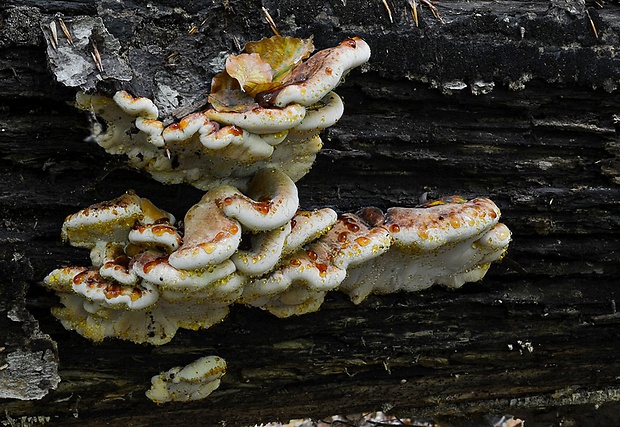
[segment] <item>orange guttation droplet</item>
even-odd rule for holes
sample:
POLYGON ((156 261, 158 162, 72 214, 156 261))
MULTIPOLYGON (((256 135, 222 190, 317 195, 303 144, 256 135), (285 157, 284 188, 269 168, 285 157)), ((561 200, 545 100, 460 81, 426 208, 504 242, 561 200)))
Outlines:
POLYGON ((300 266, 302 264, 300 260, 296 258, 292 258, 294 259, 291 259, 289 263, 294 266, 300 266))
POLYGON ((348 229, 352 232, 356 232, 360 230, 360 228, 357 224, 351 223, 350 222, 347 226, 348 229))
POLYGON ((173 234, 175 232, 172 226, 166 225, 157 225, 153 227, 152 228, 153 235, 154 234, 158 236, 162 236, 164 233, 173 234))
POLYGON ((354 39, 350 38, 348 38, 341 43, 346 45, 352 48, 356 48, 356 41, 354 39))
POLYGON ((84 271, 74 276, 73 281, 74 284, 78 285, 84 282, 89 274, 90 272, 88 271, 84 271))
POLYGON ((419 230, 418 233, 419 237, 425 240, 428 239, 428 234, 426 230, 419 230))
POLYGON ((181 128, 180 124, 178 123, 173 123, 168 126, 168 129, 173 130, 177 130, 181 128))
POLYGON ((460 228, 461 224, 459 219, 455 216, 450 216, 450 222, 453 228, 460 228))
POLYGON ((235 224, 234 224, 229 227, 229 232, 234 235, 239 231, 239 227, 235 224))
POLYGON ((133 301, 135 301, 138 299, 142 296, 142 292, 139 289, 135 288, 131 291, 130 295, 130 299, 133 301))
POLYGON ((343 243, 347 242, 348 238, 348 233, 346 232, 340 232, 338 236, 338 241, 343 243))
POLYGON ((319 270, 319 274, 322 276, 325 276, 328 266, 327 264, 318 263, 316 264, 315 264, 317 269, 319 270))
POLYGON ((231 197, 226 197, 223 201, 224 204, 227 205, 231 205, 233 201, 233 198, 231 197))
POLYGON ((212 243, 201 243, 197 245, 200 247, 208 254, 212 253, 216 248, 216 245, 212 243))
POLYGON ((307 253, 308 257, 315 262, 318 257, 317 253, 313 251, 309 250, 307 253))
POLYGON ((218 232, 215 237, 214 240, 218 241, 223 239, 225 237, 225 233, 223 232, 218 232))
POLYGON ((490 214, 491 218, 495 219, 496 217, 497 219, 497 215, 495 211, 491 211, 490 214))
POLYGON ((297 221, 295 219, 291 219, 290 223, 291 227, 291 229, 295 228, 296 224, 297 226, 297 221))
POLYGON ((400 226, 397 224, 391 224, 389 228, 389 231, 393 233, 397 233, 400 232, 400 226))
POLYGON ((359 237, 354 240, 361 246, 365 246, 368 245, 371 241, 369 238, 362 236, 359 237))
POLYGON ((235 136, 238 136, 243 134, 243 130, 239 127, 234 125, 232 127, 231 125, 230 133, 235 136))
POLYGON ((327 75, 331 75, 333 71, 332 68, 328 67, 325 68, 325 72, 327 75))
POLYGON ((105 288, 104 293, 104 294, 107 299, 111 299, 119 296, 123 294, 123 290, 121 286, 111 284, 105 288))
POLYGON ((166 261, 167 257, 161 257, 163 258, 158 258, 152 261, 146 263, 143 267, 143 269, 144 273, 148 274, 152 269, 166 261))
POLYGON ((255 204, 254 208, 261 213, 261 214, 266 215, 270 212, 270 208, 271 204, 270 202, 260 202, 255 204))

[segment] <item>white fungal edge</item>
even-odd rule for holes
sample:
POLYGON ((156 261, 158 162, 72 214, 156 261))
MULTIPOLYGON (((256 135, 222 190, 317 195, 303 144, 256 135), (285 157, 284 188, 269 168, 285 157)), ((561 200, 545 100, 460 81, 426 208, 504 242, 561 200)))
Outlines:
POLYGON ((155 403, 160 404, 174 401, 179 402, 191 401, 203 399, 210 395, 213 391, 219 387, 221 379, 226 372, 227 367, 226 362, 223 358, 216 356, 207 356, 196 360, 185 366, 174 367, 151 378, 151 388, 145 392, 146 397, 155 403))
POLYGON ((332 126, 337 123, 344 113, 344 104, 339 96, 335 92, 331 92, 317 103, 321 105, 315 109, 309 106, 305 117, 299 124, 289 131, 289 139, 297 140, 309 138, 332 126))
POLYGON ((352 69, 368 61, 371 53, 370 48, 366 42, 357 36, 352 39, 348 39, 342 42, 339 46, 332 48, 329 56, 324 59, 320 71, 309 76, 307 80, 302 83, 296 84, 291 84, 279 90, 272 102, 275 106, 282 107, 294 103, 309 106, 319 101, 324 97, 338 85, 343 77, 352 69), (329 67, 332 72, 326 72, 329 67))
POLYGON ((300 124, 306 115, 306 108, 298 104, 292 104, 282 108, 257 108, 249 111, 239 112, 221 112, 211 109, 205 113, 209 119, 227 125, 235 125, 255 134, 272 134, 291 129, 300 124))

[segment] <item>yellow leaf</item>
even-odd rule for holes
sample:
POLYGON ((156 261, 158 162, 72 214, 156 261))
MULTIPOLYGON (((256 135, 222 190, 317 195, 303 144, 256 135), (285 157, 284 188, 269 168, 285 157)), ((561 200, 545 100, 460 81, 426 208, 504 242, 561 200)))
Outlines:
POLYGON ((245 52, 252 54, 258 54, 262 60, 269 64, 273 71, 273 81, 282 81, 291 70, 303 60, 309 57, 314 50, 312 38, 304 39, 290 37, 275 36, 255 42, 250 42, 245 45, 245 52))
POLYGON ((232 77, 238 81, 244 91, 254 96, 254 89, 258 85, 272 82, 273 71, 271 67, 267 62, 263 61, 257 53, 248 54, 232 55, 227 58, 226 63, 226 72, 232 77))

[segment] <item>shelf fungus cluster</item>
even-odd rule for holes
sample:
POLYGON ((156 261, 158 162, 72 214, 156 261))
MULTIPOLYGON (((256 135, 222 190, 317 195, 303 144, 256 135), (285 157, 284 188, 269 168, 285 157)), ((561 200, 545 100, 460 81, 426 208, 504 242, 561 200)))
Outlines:
POLYGON ((286 174, 276 168, 260 170, 249 182, 246 194, 232 186, 224 185, 211 189, 185 215, 182 228, 177 227, 173 216, 133 193, 127 193, 114 200, 91 206, 67 218, 62 229, 62 237, 72 245, 90 249, 92 267, 61 267, 44 278, 45 285, 59 293, 63 306, 53 311, 66 327, 96 341, 111 337, 159 345, 171 340, 178 328, 206 328, 225 318, 232 303, 240 303, 262 308, 281 318, 317 311, 328 291, 341 290, 350 296, 353 302, 360 303, 370 294, 421 290, 436 283, 455 288, 466 282, 480 280, 492 262, 502 257, 510 240, 510 231, 499 222, 500 211, 490 200, 481 198, 468 201, 456 197, 413 208, 391 208, 385 213, 375 208, 339 215, 331 209, 300 211, 296 186, 286 174))
MULTIPOLYGON (((328 291, 343 291, 358 305, 370 294, 420 290, 437 283, 454 289, 483 277, 492 262, 502 258, 512 237, 509 229, 499 222, 500 211, 492 201, 482 198, 467 200, 454 196, 415 207, 395 207, 384 212, 374 207, 340 215, 330 208, 301 211, 296 183, 310 168, 322 144, 318 133, 336 122, 344 112, 341 99, 332 91, 348 71, 369 59, 369 46, 359 38, 346 39, 339 46, 313 54, 312 41, 278 36, 245 45, 245 53, 227 58, 226 70, 213 78, 208 110, 193 113, 166 127, 152 101, 119 91, 113 97, 79 94, 78 105, 91 110, 105 123, 95 128, 95 140, 110 153, 127 155, 131 165, 144 169, 163 183, 190 183, 206 192, 177 225, 175 217, 132 192, 89 207, 67 217, 62 228, 62 238, 69 244, 90 250, 91 265, 58 268, 45 277, 44 284, 59 294, 61 305, 52 312, 65 326, 96 342, 109 337, 157 345, 168 343, 179 328, 204 329, 224 319, 234 303, 262 308, 281 318, 318 311, 328 291)), ((225 369, 224 360, 212 356, 155 376, 147 396, 156 402, 201 399, 217 387, 225 369)))
POLYGON ((226 183, 245 191, 248 180, 260 169, 277 167, 296 182, 309 171, 322 144, 319 133, 337 122, 344 112, 343 101, 333 90, 350 70, 368 61, 370 54, 369 46, 360 38, 347 39, 338 46, 320 51, 310 57, 314 48, 311 40, 276 36, 247 44, 244 53, 227 57, 226 70, 213 78, 208 100, 211 108, 185 116, 178 121, 167 125, 159 119, 158 109, 150 99, 131 95, 123 90, 111 97, 78 93, 76 106, 93 112, 100 122, 95 121, 94 138, 108 153, 127 156, 130 166, 145 170, 157 180, 166 183, 188 183, 205 191, 226 183))

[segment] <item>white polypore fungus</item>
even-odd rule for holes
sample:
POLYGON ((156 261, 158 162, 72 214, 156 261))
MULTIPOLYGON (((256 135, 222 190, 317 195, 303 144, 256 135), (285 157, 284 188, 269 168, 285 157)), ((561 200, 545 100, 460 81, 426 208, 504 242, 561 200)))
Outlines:
POLYGON ((147 282, 156 283, 162 289, 193 295, 195 292, 209 290, 214 283, 228 279, 237 270, 234 264, 231 260, 226 260, 216 265, 207 268, 194 270, 178 269, 172 266, 165 255, 156 251, 150 250, 136 255, 132 261, 132 267, 136 274, 147 282))
POLYGON ((368 61, 370 57, 370 49, 367 43, 358 36, 345 40, 336 47, 323 50, 313 55, 309 59, 293 69, 279 87, 264 92, 257 95, 260 105, 283 107, 293 103, 309 106, 321 100, 338 85, 343 77, 352 69, 368 61))
POLYGON ((416 291, 424 289, 436 283, 455 288, 462 286, 467 281, 481 280, 492 262, 502 258, 510 240, 510 234, 506 226, 501 225, 497 230, 497 238, 492 231, 497 227, 500 211, 494 203, 487 199, 476 199, 468 201, 458 198, 451 199, 432 203, 425 207, 413 208, 393 208, 388 211, 382 226, 388 230, 394 241, 391 249, 381 256, 349 269, 349 275, 339 288, 349 295, 354 303, 361 303, 369 293, 388 293, 400 291, 416 291), (481 244, 483 237, 489 246, 481 244))
POLYGON ((63 293, 72 291, 76 294, 82 296, 89 301, 105 307, 124 307, 131 310, 138 310, 154 305, 159 296, 156 288, 148 283, 142 283, 138 285, 125 285, 111 280, 107 280, 100 275, 98 270, 90 270, 86 268, 67 267, 55 270, 44 278, 44 284, 50 288, 63 293))
POLYGON ((134 224, 150 224, 163 220, 174 223, 175 219, 171 214, 157 208, 147 199, 141 198, 132 192, 128 192, 122 196, 111 201, 93 205, 67 217, 62 226, 61 234, 62 240, 70 242, 72 246, 92 248, 97 241, 118 242, 126 242, 130 231, 134 224))
POLYGON ((220 199, 239 193, 234 187, 222 186, 208 192, 200 201, 189 210, 184 219, 185 228, 184 241, 181 247, 170 255, 168 261, 175 268, 187 270, 194 270, 218 264, 229 258, 236 251, 241 239, 241 225, 235 220, 229 218, 222 213, 219 204, 220 199))
POLYGON ((291 221, 291 232, 286 238, 282 252, 288 254, 299 248, 312 240, 316 240, 330 229, 337 220, 337 215, 335 211, 329 208, 319 209, 321 210, 309 211, 298 211, 291 221))
POLYGON ((262 232, 252 236, 252 246, 251 250, 243 250, 239 249, 231 258, 237 268, 240 272, 249 276, 253 276, 262 275, 274 268, 281 256, 285 240, 290 233, 291 229, 290 222, 274 230, 262 232))
POLYGON ((344 105, 341 98, 334 92, 331 92, 318 102, 307 108, 306 116, 299 124, 289 131, 289 139, 298 140, 310 138, 318 134, 323 130, 334 125, 341 118, 344 111, 344 105))
POLYGON ((94 267, 99 267, 99 273, 102 278, 115 281, 125 286, 135 285, 137 281, 137 277, 131 268, 129 268, 130 259, 126 254, 124 250, 123 245, 115 242, 106 242, 100 241, 91 251, 91 258, 94 267))
POLYGON ((223 185, 211 190, 185 215, 184 230, 177 230, 171 223, 173 217, 131 192, 110 202, 98 204, 67 218, 63 234, 70 243, 91 249, 92 268, 72 267, 55 270, 45 278, 45 285, 59 293, 63 307, 55 309, 54 314, 66 326, 93 340, 114 337, 159 345, 170 341, 179 327, 193 329, 209 327, 227 316, 230 304, 238 302, 262 308, 281 318, 319 310, 327 291, 338 289, 348 294, 356 304, 370 294, 421 290, 435 283, 454 288, 483 277, 492 262, 502 258, 510 241, 510 230, 499 222, 500 210, 488 199, 465 200, 458 197, 447 198, 415 208, 391 208, 386 214, 375 208, 366 208, 355 214, 343 214, 339 218, 331 208, 308 212, 298 211, 297 189, 289 177, 277 169, 265 169, 255 175, 248 185, 248 196, 234 187, 223 185), (243 234, 251 249, 239 248, 243 234))
POLYGON ((114 102, 126 113, 133 116, 137 116, 152 120, 157 119, 159 114, 156 106, 150 99, 142 97, 134 97, 125 91, 117 91, 113 97, 114 102))
POLYGON ((321 51, 303 62, 313 50, 312 41, 278 36, 247 44, 245 54, 230 57, 225 72, 215 76, 209 98, 213 108, 193 113, 166 127, 158 118, 158 109, 152 101, 143 97, 135 97, 124 91, 119 91, 112 98, 78 93, 75 104, 80 108, 89 110, 105 124, 94 122, 93 137, 108 153, 127 156, 130 166, 148 171, 156 180, 167 183, 188 183, 205 191, 227 183, 245 192, 249 179, 262 169, 278 168, 295 182, 309 171, 322 144, 317 134, 337 121, 342 114, 343 106, 339 97, 331 92, 349 70, 368 60, 370 52, 367 44, 359 38, 347 39, 337 47, 321 51), (265 104, 262 108, 256 100, 265 104))
POLYGON ((238 192, 225 197, 220 197, 217 202, 223 213, 227 216, 236 219, 249 229, 253 231, 263 231, 272 230, 283 225, 292 219, 298 208, 299 202, 297 188, 293 181, 285 174, 278 169, 263 169, 254 176, 248 186, 248 197, 238 192))
POLYGON ((306 108, 298 104, 292 104, 282 108, 255 108, 249 111, 236 112, 218 111, 214 109, 207 110, 205 113, 210 119, 216 122, 227 125, 235 125, 248 131, 257 134, 272 134, 281 132, 293 128, 301 123, 306 114, 306 108))
POLYGON ((167 371, 153 377, 151 381, 152 385, 150 389, 146 392, 146 396, 154 402, 159 404, 174 401, 183 402, 203 399, 210 395, 213 391, 219 387, 222 376, 225 375, 227 366, 225 360, 217 356, 207 356, 192 362, 184 367, 174 367, 167 371))
POLYGON ((158 223, 142 225, 139 224, 133 227, 128 236, 128 240, 132 243, 139 245, 162 247, 166 248, 167 252, 172 252, 179 248, 182 241, 182 237, 178 232, 177 228, 166 221, 159 221, 158 223))

